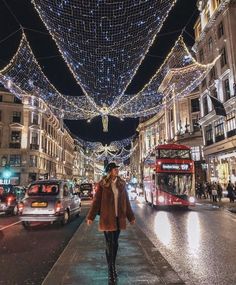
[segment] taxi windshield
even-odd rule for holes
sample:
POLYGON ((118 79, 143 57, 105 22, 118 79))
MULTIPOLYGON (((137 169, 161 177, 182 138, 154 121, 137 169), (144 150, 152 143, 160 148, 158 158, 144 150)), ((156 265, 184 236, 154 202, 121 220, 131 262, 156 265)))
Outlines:
POLYGON ((27 191, 29 196, 35 196, 42 195, 53 196, 58 194, 59 192, 59 185, 54 183, 52 184, 34 184, 29 187, 28 191, 27 191))

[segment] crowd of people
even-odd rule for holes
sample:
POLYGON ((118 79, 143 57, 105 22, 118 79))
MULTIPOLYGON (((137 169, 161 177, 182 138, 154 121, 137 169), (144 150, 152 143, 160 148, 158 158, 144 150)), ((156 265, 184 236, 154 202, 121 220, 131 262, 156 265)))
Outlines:
MULTIPOLYGON (((214 202, 221 202, 221 200, 223 197, 223 188, 219 182, 211 182, 201 183, 201 182, 196 184, 196 195, 198 199, 210 199, 214 202)), ((228 181, 228 183, 225 189, 227 193, 227 196, 225 197, 228 197, 230 202, 234 202, 235 199, 236 201, 236 181, 234 184, 230 181, 228 181)))

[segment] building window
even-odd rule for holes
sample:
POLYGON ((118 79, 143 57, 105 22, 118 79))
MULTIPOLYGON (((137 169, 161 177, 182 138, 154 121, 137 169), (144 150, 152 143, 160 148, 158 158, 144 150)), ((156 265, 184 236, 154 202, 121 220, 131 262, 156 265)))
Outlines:
POLYGON ((227 56, 226 49, 224 46, 223 50, 222 48, 220 52, 221 56, 220 60, 221 64, 221 67, 224 67, 227 63, 227 56))
POLYGON ((207 128, 205 128, 206 134, 206 145, 209 145, 213 143, 213 133, 212 126, 211 124, 205 127, 207 128))
POLYGON ((37 167, 38 163, 38 157, 34 155, 30 155, 30 167, 37 167))
POLYGON ((201 63, 202 62, 204 61, 204 52, 202 48, 199 53, 199 57, 201 63))
POLYGON ((2 121, 2 111, 0 109, 0 121, 2 121))
POLYGON ((32 132, 31 143, 33 145, 38 145, 38 133, 36 132, 32 132))
POLYGON ((229 100, 231 96, 230 94, 230 90, 229 79, 225 79, 227 80, 224 80, 224 95, 225 101, 229 100))
POLYGON ((37 125, 38 125, 38 121, 39 119, 38 114, 34 113, 32 113, 32 124, 37 125))
POLYGON ((214 65, 210 71, 210 81, 214 80, 216 77, 216 72, 215 67, 214 65))
POLYGON ((21 156, 19 155, 10 155, 10 165, 13 166, 21 166, 21 156))
POLYGON ((11 142, 20 143, 21 139, 21 132, 19 131, 12 131, 11 136, 11 142))
POLYGON ((236 120, 235 111, 230 112, 229 115, 228 113, 226 118, 227 122, 227 136, 230 137, 234 135, 236 135, 236 120))
POLYGON ((14 97, 14 103, 19 104, 23 103, 22 102, 20 99, 15 96, 14 97))
POLYGON ((206 85, 206 79, 205 77, 202 81, 202 87, 203 89, 206 85))
POLYGON ((206 95, 203 99, 203 115, 205 116, 209 113, 208 102, 207 96, 206 95))
POLYGON ((224 34, 224 29, 223 22, 220 22, 217 29, 218 39, 220 39, 224 34))
POLYGON ((215 97, 216 99, 218 97, 217 90, 216 88, 212 88, 210 92, 211 96, 215 97))
POLYGON ((13 112, 12 122, 15 123, 21 123, 21 112, 13 112))
POLYGON ((215 122, 215 135, 216 137, 224 135, 224 122, 222 118, 218 120, 215 122))
POLYGON ((4 96, 0 95, 0 102, 3 102, 3 97, 4 96))
POLYGON ((192 113, 195 112, 199 112, 200 110, 200 108, 199 99, 197 98, 193 99, 191 101, 191 109, 192 113))
POLYGON ((197 146, 193 146, 195 147, 191 147, 191 154, 192 158, 194 161, 198 161, 201 160, 201 147, 197 146))
POLYGON ((208 51, 211 52, 212 52, 213 48, 213 40, 211 36, 208 40, 208 51))

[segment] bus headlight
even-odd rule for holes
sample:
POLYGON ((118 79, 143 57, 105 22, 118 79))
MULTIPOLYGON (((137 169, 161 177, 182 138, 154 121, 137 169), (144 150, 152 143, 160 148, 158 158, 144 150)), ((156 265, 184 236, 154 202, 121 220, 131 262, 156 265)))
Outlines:
POLYGON ((159 196, 158 199, 159 202, 162 203, 166 200, 165 199, 163 196, 159 196))
POLYGON ((189 197, 189 202, 191 203, 195 203, 195 198, 193 197, 189 197))

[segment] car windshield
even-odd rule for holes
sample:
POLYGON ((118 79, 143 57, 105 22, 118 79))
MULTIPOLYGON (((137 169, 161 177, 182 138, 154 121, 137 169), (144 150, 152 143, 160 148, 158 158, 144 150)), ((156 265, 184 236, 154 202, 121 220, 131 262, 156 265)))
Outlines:
POLYGON ((80 191, 92 191, 92 184, 81 184, 80 187, 80 191))
POLYGON ((54 183, 50 184, 34 184, 29 187, 28 191, 27 191, 29 196, 45 195, 49 196, 53 196, 58 194, 59 192, 59 185, 54 183))

